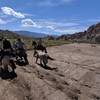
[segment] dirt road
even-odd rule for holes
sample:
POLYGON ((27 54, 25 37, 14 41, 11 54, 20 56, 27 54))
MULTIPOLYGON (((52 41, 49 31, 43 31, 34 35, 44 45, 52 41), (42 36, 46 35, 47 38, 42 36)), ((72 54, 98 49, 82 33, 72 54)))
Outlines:
POLYGON ((36 64, 35 63, 35 58, 32 57, 33 53, 32 51, 28 51, 28 57, 30 64, 31 65, 25 66, 17 66, 16 72, 18 76, 15 79, 11 80, 4 80, 0 79, 0 100, 100 100, 100 47, 99 45, 83 44, 77 44, 73 43, 75 44, 62 45, 62 46, 49 47, 48 50, 49 55, 55 59, 54 61, 49 61, 48 65, 49 69, 45 69, 36 64))

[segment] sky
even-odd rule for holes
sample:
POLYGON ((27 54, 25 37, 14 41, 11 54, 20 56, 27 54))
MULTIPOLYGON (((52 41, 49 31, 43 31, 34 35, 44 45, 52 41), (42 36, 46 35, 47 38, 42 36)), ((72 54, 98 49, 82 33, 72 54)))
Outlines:
POLYGON ((69 34, 86 30, 90 25, 100 22, 100 0, 0 0, 0 29, 7 30, 13 30, 11 31, 21 30, 35 32, 43 33, 48 34, 54 35, 69 34))

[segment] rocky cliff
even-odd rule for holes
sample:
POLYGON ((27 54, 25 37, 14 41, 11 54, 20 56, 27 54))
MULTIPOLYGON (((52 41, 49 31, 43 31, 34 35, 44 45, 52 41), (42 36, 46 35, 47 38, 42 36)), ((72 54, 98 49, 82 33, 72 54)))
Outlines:
POLYGON ((89 27, 86 31, 82 32, 74 33, 76 34, 67 35, 63 35, 58 38, 59 39, 69 40, 69 39, 78 41, 89 42, 93 42, 100 43, 100 23, 93 25, 89 27))

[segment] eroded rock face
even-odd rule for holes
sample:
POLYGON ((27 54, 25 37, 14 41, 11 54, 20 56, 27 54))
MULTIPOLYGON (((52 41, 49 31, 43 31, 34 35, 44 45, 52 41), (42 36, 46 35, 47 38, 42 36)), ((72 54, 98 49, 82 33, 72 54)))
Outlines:
POLYGON ((59 37, 57 38, 59 39, 68 40, 72 39, 71 40, 81 41, 86 42, 91 42, 96 43, 94 42, 100 43, 100 23, 93 25, 89 27, 86 31, 82 32, 80 32, 70 35, 63 35, 59 37))
POLYGON ((17 66, 16 72, 18 77, 12 80, 8 79, 9 80, 4 80, 0 79, 0 100, 100 100, 100 47, 99 45, 83 44, 68 44, 70 45, 65 45, 52 47, 48 48, 48 52, 51 57, 55 59, 54 61, 49 61, 48 66, 50 68, 46 69, 45 69, 36 64, 35 63, 35 58, 32 57, 32 51, 27 52, 30 65, 26 66, 17 66))

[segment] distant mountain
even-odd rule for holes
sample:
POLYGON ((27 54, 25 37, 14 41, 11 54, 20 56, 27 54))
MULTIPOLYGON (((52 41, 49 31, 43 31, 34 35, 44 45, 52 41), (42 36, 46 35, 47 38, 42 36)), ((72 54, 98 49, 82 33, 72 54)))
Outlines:
POLYGON ((0 37, 13 38, 17 38, 22 36, 18 34, 17 34, 14 32, 7 30, 0 30, 0 37))
POLYGON ((58 36, 56 35, 55 35, 51 36, 53 35, 48 35, 41 33, 32 32, 26 31, 14 31, 4 30, 0 30, 0 37, 5 37, 11 39, 20 37, 21 38, 27 39, 32 38, 30 39, 35 38, 46 38, 44 39, 52 40, 53 38, 53 40, 58 36))
POLYGON ((97 23, 97 24, 90 26, 86 31, 82 32, 80 32, 73 34, 69 35, 71 34, 67 35, 62 35, 59 37, 57 38, 59 39, 68 40, 72 40, 85 42, 98 43, 100 43, 100 23, 97 23))
POLYGON ((43 38, 47 36, 47 35, 43 33, 39 33, 26 31, 15 31, 16 34, 17 32, 17 34, 26 36, 30 37, 39 38, 43 38))
POLYGON ((9 30, 0 30, 0 37, 6 37, 4 38, 14 39, 19 38, 28 39, 32 37, 28 37, 17 33, 9 30))

